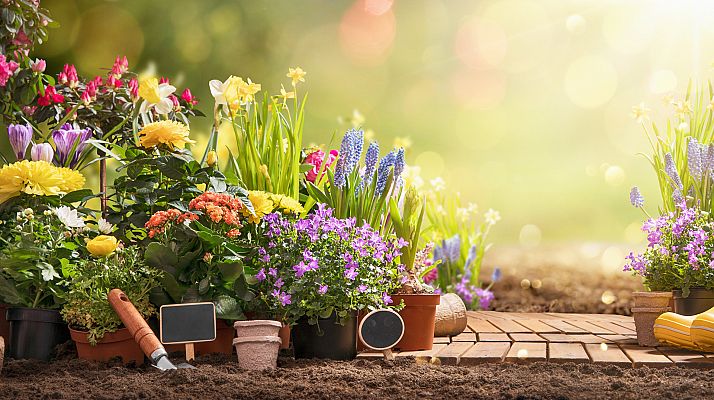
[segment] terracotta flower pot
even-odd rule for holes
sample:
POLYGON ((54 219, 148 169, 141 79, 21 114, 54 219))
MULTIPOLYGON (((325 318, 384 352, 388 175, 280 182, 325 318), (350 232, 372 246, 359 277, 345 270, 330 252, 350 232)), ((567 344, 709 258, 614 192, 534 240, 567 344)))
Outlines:
POLYGON ((259 370, 274 369, 277 365, 277 357, 281 342, 280 338, 276 336, 250 336, 246 337, 238 337, 233 340, 233 344, 236 349, 239 367, 248 370, 259 370))
POLYGON ((75 330, 70 328, 70 334, 72 339, 76 345, 78 357, 82 359, 104 362, 116 357, 121 357, 124 364, 128 364, 133 362, 137 365, 142 365, 144 362, 144 354, 139 346, 134 339, 129 330, 125 328, 119 329, 115 332, 108 332, 103 337, 94 347, 88 342, 88 332, 75 330))
POLYGON ((678 314, 690 316, 702 313, 714 307, 714 290, 709 290, 702 288, 691 288, 690 291, 689 296, 684 297, 681 290, 673 290, 674 306, 674 312, 678 314))
POLYGON ((281 344, 280 349, 289 349, 290 347, 291 333, 291 327, 288 325, 283 325, 280 329, 278 336, 279 336, 281 340, 281 344))
POLYGON ((236 321, 233 325, 236 331, 237 338, 245 337, 268 336, 273 336, 277 337, 279 332, 282 327, 282 323, 274 320, 248 320, 246 321, 236 321))
POLYGON ((392 296, 393 304, 398 304, 404 299, 405 307, 399 313, 403 320, 405 325, 405 331, 403 337, 395 347, 402 351, 411 351, 428 350, 432 349, 434 336, 435 324, 436 308, 440 301, 440 295, 436 294, 401 294, 392 296))

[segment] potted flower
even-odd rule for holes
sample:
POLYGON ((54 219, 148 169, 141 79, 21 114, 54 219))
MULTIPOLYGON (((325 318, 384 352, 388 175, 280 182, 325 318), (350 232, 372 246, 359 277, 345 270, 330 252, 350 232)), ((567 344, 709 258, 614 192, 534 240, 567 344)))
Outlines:
POLYGON ((285 322, 292 324, 293 345, 296 358, 323 358, 347 360, 356 357, 356 320, 358 310, 382 308, 394 304, 390 295, 398 288, 403 268, 397 262, 400 252, 395 241, 383 239, 379 233, 366 225, 358 226, 353 218, 339 219, 332 215, 333 210, 320 203, 315 210, 304 219, 293 221, 278 213, 265 215, 266 230, 260 253, 264 255, 255 263, 259 269, 255 275, 256 285, 256 302, 260 302, 274 315, 282 315, 285 322))
POLYGON ((112 358, 119 357, 126 363, 143 364, 144 354, 129 331, 122 327, 122 322, 112 308, 107 299, 108 292, 115 288, 121 288, 129 297, 141 315, 146 319, 154 315, 156 311, 149 298, 150 291, 159 284, 160 272, 145 265, 137 246, 122 248, 113 236, 100 235, 88 242, 86 246, 93 257, 80 260, 72 270, 69 288, 61 314, 69 326, 71 336, 76 345, 79 358, 98 361, 107 361, 112 358))
POLYGON ((65 290, 66 267, 76 261, 80 238, 84 227, 84 221, 78 217, 77 211, 64 206, 39 211, 29 207, 17 212, 13 221, 6 220, 5 224, 13 225, 0 240, 3 248, 0 252, 0 299, 11 306, 6 310, 9 323, 8 356, 19 359, 26 358, 48 360, 55 346, 69 339, 67 328, 58 310, 62 304, 65 290))

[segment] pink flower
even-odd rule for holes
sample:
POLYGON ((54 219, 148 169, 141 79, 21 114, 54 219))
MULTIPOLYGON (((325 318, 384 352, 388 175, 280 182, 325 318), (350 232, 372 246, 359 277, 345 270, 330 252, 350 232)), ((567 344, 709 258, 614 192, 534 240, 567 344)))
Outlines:
POLYGON ((10 61, 6 60, 6 56, 0 53, 0 86, 2 87, 6 86, 8 80, 14 73, 18 69, 18 64, 15 62, 10 60, 10 61))
POLYGON ((88 89, 81 94, 80 99, 83 103, 87 106, 92 102, 93 98, 90 93, 88 89))
POLYGON ((126 56, 121 57, 117 56, 110 72, 111 75, 118 79, 128 70, 128 60, 126 56))
POLYGON ((168 78, 164 77, 161 77, 159 81, 159 84, 163 84, 164 83, 168 84, 170 83, 168 78))
POLYGON ((192 95, 191 91, 188 87, 181 93, 181 98, 189 104, 191 105, 195 105, 198 103, 198 99, 192 95))
POLYGON ((133 100, 139 99, 138 98, 138 92, 139 84, 137 78, 132 78, 128 83, 130 94, 133 100))
POLYGON ((60 83, 66 83, 70 87, 75 88, 78 84, 79 80, 75 66, 71 64, 65 64, 62 73, 59 73, 64 75, 66 82, 61 82, 58 74, 58 80, 60 80, 60 83))
POLYGON ((428 284, 434 281, 438 278, 438 269, 434 268, 424 275, 423 280, 424 282, 428 284))
POLYGON ((23 30, 19 30, 15 36, 12 41, 12 44, 20 48, 24 48, 29 47, 32 43, 31 41, 23 30))
MULTIPOLYGON (((320 170, 322 162, 325 157, 325 153, 320 150, 316 150, 307 156, 304 161, 305 164, 313 165, 313 168, 307 172, 306 177, 307 180, 314 183, 320 170)), ((338 150, 331 150, 329 157, 327 161, 327 168, 331 167, 333 163, 334 163, 338 156, 338 150)))
POLYGON ((118 78, 114 75, 112 74, 107 78, 106 82, 107 86, 114 88, 118 88, 122 86, 123 82, 118 78))
POLYGON ((38 58, 33 61, 31 59, 29 63, 32 71, 39 73, 41 73, 45 71, 46 67, 46 61, 38 58))
POLYGON ((172 101, 174 109, 176 110, 180 110, 181 107, 178 99, 175 95, 171 94, 173 95, 169 95, 169 99, 172 101))

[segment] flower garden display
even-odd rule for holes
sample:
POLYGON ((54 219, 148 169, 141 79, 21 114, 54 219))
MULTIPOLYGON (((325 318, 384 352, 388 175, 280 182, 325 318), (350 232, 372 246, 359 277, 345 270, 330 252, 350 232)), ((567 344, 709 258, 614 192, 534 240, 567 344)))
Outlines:
POLYGON ((296 358, 327 358, 350 359, 356 355, 356 314, 358 310, 379 308, 393 303, 390 295, 398 286, 402 267, 396 262, 400 254, 397 242, 384 239, 368 225, 357 226, 354 219, 339 219, 333 216, 333 210, 319 203, 315 211, 305 218, 294 221, 278 213, 266 215, 263 219, 266 223, 264 243, 259 250, 254 265, 258 270, 255 276, 257 283, 255 301, 270 313, 293 325, 292 335, 296 358))
POLYGON ((67 296, 67 301, 62 310, 62 316, 69 326, 72 338, 76 342, 78 357, 92 360, 105 361, 115 357, 121 357, 125 363, 134 362, 142 365, 144 358, 143 353, 108 302, 107 295, 113 288, 122 288, 131 299, 143 318, 147 319, 156 313, 156 308, 149 302, 149 292, 158 286, 160 274, 158 270, 145 266, 143 259, 137 247, 117 248, 117 243, 101 235, 86 244, 95 258, 79 261, 73 269, 71 283, 67 296))

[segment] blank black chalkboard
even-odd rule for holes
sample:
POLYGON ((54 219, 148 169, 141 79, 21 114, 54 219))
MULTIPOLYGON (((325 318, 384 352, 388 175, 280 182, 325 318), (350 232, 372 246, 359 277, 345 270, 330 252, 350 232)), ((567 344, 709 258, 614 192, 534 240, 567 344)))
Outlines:
POLYGON ((373 310, 363 318, 360 324, 359 331, 359 335, 364 344, 368 347, 374 350, 383 350, 388 349, 397 344, 402 337, 404 332, 404 324, 402 319, 397 312, 387 309, 373 310))
POLYGON ((160 307, 160 338, 162 343, 166 344, 187 343, 211 341, 215 340, 216 336, 216 326, 215 307, 213 303, 209 302, 193 303, 166 305, 160 307))

